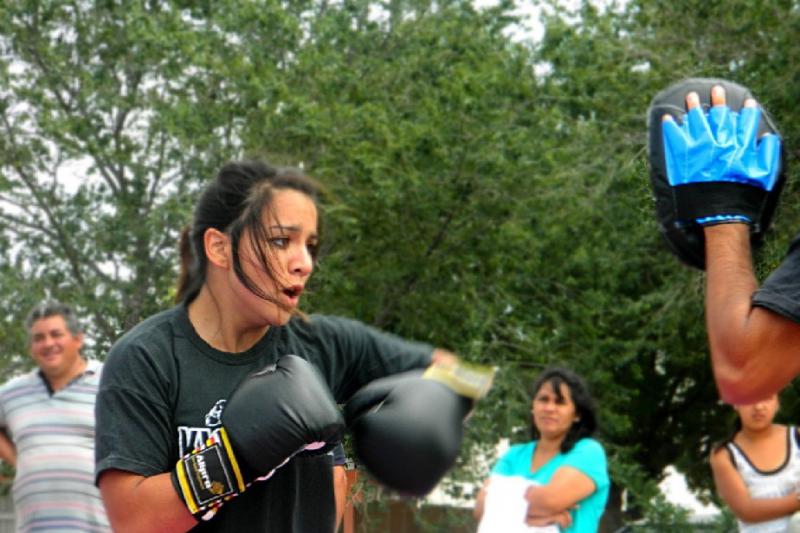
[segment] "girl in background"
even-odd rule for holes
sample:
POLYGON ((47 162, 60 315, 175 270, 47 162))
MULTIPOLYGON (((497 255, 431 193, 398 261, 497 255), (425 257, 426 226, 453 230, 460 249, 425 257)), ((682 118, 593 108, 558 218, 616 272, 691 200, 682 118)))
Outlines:
POLYGON ((738 415, 734 436, 712 452, 710 461, 717 493, 737 517, 740 533, 768 533, 789 531, 792 514, 800 509, 800 494, 798 484, 800 480, 800 448, 797 428, 773 423, 779 408, 778 395, 773 395, 765 400, 747 405, 733 406, 738 415))

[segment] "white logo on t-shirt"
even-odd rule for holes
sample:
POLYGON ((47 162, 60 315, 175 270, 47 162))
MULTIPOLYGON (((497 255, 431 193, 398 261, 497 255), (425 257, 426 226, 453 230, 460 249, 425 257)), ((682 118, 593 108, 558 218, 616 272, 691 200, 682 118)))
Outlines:
POLYGON ((178 434, 179 450, 178 449, 179 457, 182 457, 199 447, 204 447, 208 439, 220 429, 221 425, 221 415, 227 399, 221 399, 216 401, 204 417, 205 426, 200 427, 194 426, 178 426, 177 430, 178 434))

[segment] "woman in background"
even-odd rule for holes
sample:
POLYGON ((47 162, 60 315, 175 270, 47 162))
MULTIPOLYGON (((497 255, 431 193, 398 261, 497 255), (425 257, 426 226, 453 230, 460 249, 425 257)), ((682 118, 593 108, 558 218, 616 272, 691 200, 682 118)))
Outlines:
MULTIPOLYGON (((531 398, 531 441, 513 446, 499 459, 478 495, 474 515, 481 523, 481 531, 497 530, 497 525, 487 523, 496 516, 508 521, 508 510, 496 513, 492 508, 496 502, 509 499, 514 506, 514 498, 493 498, 492 492, 502 491, 523 481, 524 491, 516 502, 525 511, 522 515, 513 519, 522 532, 526 526, 546 527, 545 531, 596 532, 608 498, 609 482, 605 452, 601 444, 591 437, 597 426, 594 404, 584 381, 572 371, 561 368, 551 368, 544 371, 533 384, 531 398)), ((515 527, 510 524, 503 526, 507 532, 509 527, 515 527)))
POLYGON ((740 532, 754 533, 785 532, 789 531, 791 515, 800 509, 800 486, 800 449, 797 428, 773 423, 779 408, 778 395, 774 395, 755 404, 733 406, 738 414, 734 436, 712 452, 710 461, 717 493, 737 517, 740 532))

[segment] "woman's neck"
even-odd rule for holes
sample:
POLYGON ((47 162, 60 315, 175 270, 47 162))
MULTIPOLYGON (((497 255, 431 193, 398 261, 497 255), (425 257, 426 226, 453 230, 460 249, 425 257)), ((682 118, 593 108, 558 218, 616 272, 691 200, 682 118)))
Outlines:
POLYGON ((739 437, 742 441, 754 443, 770 439, 774 436, 776 431, 785 431, 783 426, 776 424, 771 424, 771 425, 762 429, 751 429, 743 427, 739 433, 739 437))
POLYGON ((536 442, 536 446, 531 461, 531 472, 536 472, 541 468, 560 452, 560 447, 563 437, 554 439, 541 436, 536 442))
POLYGON ((265 334, 270 326, 258 324, 248 324, 245 318, 240 315, 235 307, 227 305, 210 290, 205 284, 198 295, 188 306, 188 314, 190 322, 199 336, 212 347, 223 352, 238 353, 246 351, 257 343, 265 334))
POLYGON ((537 448, 546 454, 555 454, 559 452, 562 443, 564 439, 563 436, 555 438, 551 438, 540 436, 537 442, 537 448))

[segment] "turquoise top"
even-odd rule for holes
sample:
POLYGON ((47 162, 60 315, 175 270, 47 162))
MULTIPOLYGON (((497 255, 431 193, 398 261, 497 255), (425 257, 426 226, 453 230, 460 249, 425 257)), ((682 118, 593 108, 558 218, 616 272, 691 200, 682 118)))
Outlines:
POLYGON ((542 466, 535 472, 531 472, 531 462, 536 445, 536 441, 511 446, 509 450, 499 459, 492 470, 492 475, 518 476, 546 485, 561 466, 573 467, 586 475, 594 482, 596 490, 586 498, 578 502, 578 508, 570 510, 573 522, 571 527, 564 531, 571 533, 595 533, 598 529, 600 520, 605 508, 608 497, 610 482, 607 470, 607 463, 604 449, 598 441, 590 438, 584 438, 575 443, 574 447, 567 453, 559 453, 542 466))

